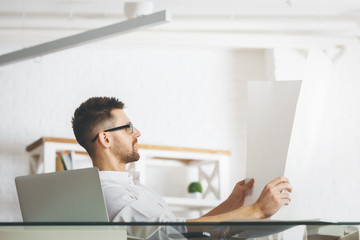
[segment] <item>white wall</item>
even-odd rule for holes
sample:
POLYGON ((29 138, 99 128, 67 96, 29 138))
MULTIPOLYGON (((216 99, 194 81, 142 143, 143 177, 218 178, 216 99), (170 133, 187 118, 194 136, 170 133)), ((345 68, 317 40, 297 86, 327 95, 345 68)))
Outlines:
MULTIPOLYGON (((246 80, 261 80, 265 78, 264 50, 244 50, 234 51, 219 49, 175 46, 171 47, 149 46, 124 46, 96 44, 65 51, 7 66, 0 67, 0 115, 1 119, 0 130, 0 221, 21 221, 14 181, 15 176, 28 174, 28 156, 24 147, 43 136, 64 137, 73 138, 70 120, 74 110, 81 102, 92 96, 116 96, 126 103, 132 120, 142 133, 139 143, 218 149, 228 149, 232 151, 231 182, 244 178, 244 168, 246 153, 246 80)), ((17 45, 1 43, 0 51, 3 52, 22 47, 17 45)))
MULTIPOLYGON (((246 154, 246 101, 247 97, 246 88, 248 80, 282 80, 290 76, 295 80, 302 73, 301 69, 283 67, 275 65, 295 59, 293 66, 299 63, 300 59, 290 57, 282 51, 269 62, 269 52, 262 50, 241 50, 235 51, 216 48, 207 48, 174 46, 162 47, 158 46, 112 45, 97 44, 86 47, 82 47, 7 66, 0 67, 0 164, 0 221, 21 221, 13 177, 28 174, 28 156, 25 150, 26 146, 42 136, 73 137, 70 120, 74 110, 80 103, 89 97, 102 95, 118 97, 126 102, 132 119, 142 133, 139 143, 220 149, 228 149, 232 151, 230 175, 232 183, 244 177, 246 154), (268 68, 272 63, 276 70, 273 74, 268 68)), ((292 203, 297 210, 290 215, 296 219, 319 216, 341 220, 358 220, 360 194, 358 190, 360 183, 359 171, 360 115, 358 110, 360 82, 359 76, 360 46, 351 46, 336 60, 334 78, 330 81, 326 96, 324 109, 317 135, 321 137, 302 154, 311 157, 299 160, 295 172, 298 177, 292 180, 295 186, 292 203), (322 161, 324 168, 316 171, 311 169, 311 161, 322 161), (301 210, 306 201, 306 209, 319 209, 312 216, 301 210), (300 185, 303 178, 310 179, 308 183, 300 185)), ((0 43, 0 53, 22 47, 10 43, 0 43)))

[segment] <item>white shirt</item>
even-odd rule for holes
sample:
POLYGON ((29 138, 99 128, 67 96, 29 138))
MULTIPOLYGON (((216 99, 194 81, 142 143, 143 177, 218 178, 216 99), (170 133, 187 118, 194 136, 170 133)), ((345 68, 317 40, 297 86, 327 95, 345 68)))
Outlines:
POLYGON ((108 213, 110 221, 115 222, 184 222, 186 218, 177 217, 171 212, 167 204, 161 196, 151 189, 141 184, 134 183, 134 180, 132 174, 128 172, 110 171, 100 171, 100 178, 108 213))

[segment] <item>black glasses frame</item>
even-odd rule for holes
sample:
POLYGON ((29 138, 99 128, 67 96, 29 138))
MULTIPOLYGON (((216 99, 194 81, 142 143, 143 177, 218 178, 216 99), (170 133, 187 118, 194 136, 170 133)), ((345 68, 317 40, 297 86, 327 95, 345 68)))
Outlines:
MULTIPOLYGON (((131 133, 133 133, 133 125, 134 124, 131 123, 121 126, 105 130, 103 132, 117 131, 118 130, 129 128, 131 133)), ((98 133, 91 141, 91 142, 95 142, 98 136, 98 133)))

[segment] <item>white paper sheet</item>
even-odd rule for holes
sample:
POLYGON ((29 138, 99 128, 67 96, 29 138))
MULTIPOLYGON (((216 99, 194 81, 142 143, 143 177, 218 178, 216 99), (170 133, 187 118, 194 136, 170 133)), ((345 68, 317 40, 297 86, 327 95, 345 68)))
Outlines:
POLYGON ((283 81, 279 82, 273 81, 248 81, 248 130, 246 177, 256 179, 252 190, 245 199, 245 206, 254 203, 260 195, 262 190, 266 184, 277 177, 284 175, 285 168, 288 150, 298 98, 301 86, 301 81, 283 81))

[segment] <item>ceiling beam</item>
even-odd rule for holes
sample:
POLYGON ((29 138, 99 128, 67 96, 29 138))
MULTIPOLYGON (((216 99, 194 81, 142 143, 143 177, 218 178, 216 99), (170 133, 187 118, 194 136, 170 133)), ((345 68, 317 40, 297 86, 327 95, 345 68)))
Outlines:
POLYGON ((148 15, 143 16, 107 26, 66 37, 20 50, 5 54, 0 56, 0 66, 24 60, 67 49, 96 41, 126 33, 136 30, 141 29, 168 22, 170 21, 170 16, 165 10, 159 12, 148 15))

